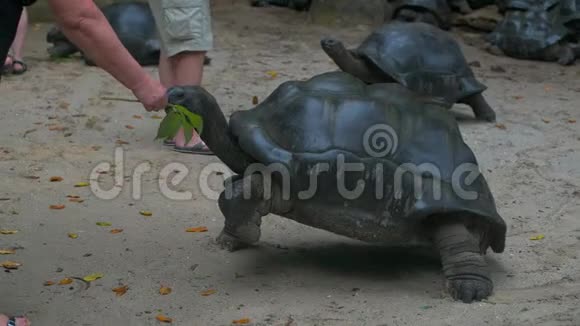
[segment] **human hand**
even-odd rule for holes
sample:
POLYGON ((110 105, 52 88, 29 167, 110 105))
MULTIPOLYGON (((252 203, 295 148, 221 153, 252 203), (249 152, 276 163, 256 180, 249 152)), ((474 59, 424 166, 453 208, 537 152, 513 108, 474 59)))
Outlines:
POLYGON ((144 106, 147 111, 157 111, 164 110, 168 103, 166 88, 161 85, 157 80, 149 79, 138 85, 133 91, 134 94, 141 104, 144 106))

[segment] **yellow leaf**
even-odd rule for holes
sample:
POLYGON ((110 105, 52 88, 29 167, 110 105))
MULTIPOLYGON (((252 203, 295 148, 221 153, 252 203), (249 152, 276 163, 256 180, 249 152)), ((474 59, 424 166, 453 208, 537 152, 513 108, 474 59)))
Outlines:
POLYGON ((50 181, 53 182, 59 182, 63 180, 63 178, 59 176, 52 176, 51 178, 50 176, 50 181))
POLYGON ((168 323, 172 323, 172 318, 170 318, 166 316, 160 314, 156 316, 156 319, 161 322, 168 323))
POLYGON ((501 123, 497 123, 495 126, 496 128, 504 130, 506 129, 506 126, 505 125, 501 123))
POLYGON ((115 234, 117 234, 123 232, 123 229, 112 229, 110 232, 110 233, 115 234))
POLYGON ((141 215, 146 216, 152 216, 152 212, 148 211, 145 211, 143 210, 139 212, 141 215))
POLYGON ((72 239, 76 239, 78 238, 78 234, 74 233, 68 233, 68 237, 72 239))
POLYGON ((104 275, 100 273, 96 273, 88 275, 83 278, 84 281, 89 282, 94 281, 103 277, 104 275))
POLYGON ((248 318, 245 318, 241 319, 232 321, 233 324, 236 325, 245 325, 250 323, 250 319, 248 318))
POLYGON ((201 296, 209 296, 216 293, 217 291, 213 289, 209 289, 204 291, 200 292, 201 296))
POLYGON ((187 228, 186 231, 187 232, 197 233, 202 232, 207 232, 209 228, 201 226, 203 227, 197 227, 187 228))
POLYGON ((567 120, 569 124, 570 123, 576 123, 577 122, 576 119, 572 118, 571 118, 567 120))
POLYGON ((73 283, 73 279, 69 278, 65 278, 61 280, 58 283, 58 285, 67 285, 73 283))
POLYGON ((128 290, 128 286, 126 285, 122 286, 120 286, 112 289, 112 291, 116 293, 116 296, 120 296, 124 295, 127 291, 128 290))
POLYGON ((150 117, 153 119, 163 119, 163 117, 158 115, 154 115, 150 117))
POLYGON ((79 198, 69 198, 69 202, 73 202, 80 203, 84 202, 84 200, 79 198))
POLYGON ((15 262, 11 261, 5 261, 1 263, 0 262, 0 266, 1 266, 6 269, 19 269, 17 268, 23 265, 20 263, 15 262))
POLYGON ((51 286, 55 284, 55 282, 51 281, 47 281, 42 284, 45 286, 51 286))
POLYGON ((50 209, 59 210, 63 209, 67 206, 60 204, 58 205, 50 205, 49 207, 50 209))
POLYGON ((537 235, 529 238, 531 239, 529 240, 541 240, 545 238, 546 237, 542 234, 537 235))
POLYGON ((140 115, 133 115, 133 118, 138 119, 142 119, 142 116, 140 115))
POLYGON ((18 232, 17 230, 9 230, 1 229, 0 232, 0 234, 8 235, 10 234, 14 234, 18 232))
POLYGON ((72 199, 77 199, 81 197, 77 195, 76 195, 68 195, 65 197, 72 199))
POLYGON ((15 254, 15 250, 7 249, 1 250, 0 248, 0 255, 4 255, 15 254))
POLYGON ((252 103, 253 105, 257 105, 259 102, 259 100, 257 96, 253 96, 252 101, 252 103))
POLYGON ((88 182, 80 182, 76 184, 75 183, 74 187, 86 187, 90 185, 88 182))
POLYGON ((98 226, 102 226, 104 227, 108 226, 111 226, 112 224, 108 222, 96 222, 97 227, 98 226))
POLYGON ((168 287, 163 287, 163 286, 159 289, 159 293, 162 295, 167 295, 171 293, 172 291, 172 289, 168 287))
POLYGON ((270 70, 265 73, 270 76, 271 79, 273 79, 277 77, 278 76, 278 72, 277 72, 273 70, 270 70))

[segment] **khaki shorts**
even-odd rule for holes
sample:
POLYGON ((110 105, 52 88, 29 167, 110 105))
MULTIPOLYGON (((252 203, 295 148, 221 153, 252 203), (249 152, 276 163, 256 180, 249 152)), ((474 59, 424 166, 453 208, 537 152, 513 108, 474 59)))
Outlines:
POLYGON ((164 53, 169 57, 185 51, 207 51, 213 48, 213 39, 210 4, 210 0, 148 0, 149 4, 151 8, 156 24, 160 39, 161 46, 164 53))

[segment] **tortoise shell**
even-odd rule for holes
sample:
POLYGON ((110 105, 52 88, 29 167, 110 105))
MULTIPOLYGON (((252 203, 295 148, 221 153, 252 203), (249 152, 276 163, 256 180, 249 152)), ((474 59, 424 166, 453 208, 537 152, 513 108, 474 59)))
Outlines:
POLYGON ((455 39, 447 32, 425 23, 404 23, 394 22, 383 26, 374 32, 354 51, 360 56, 367 60, 398 82, 412 90, 423 94, 432 96, 442 102, 453 104, 466 97, 483 92, 487 87, 477 80, 467 62, 461 49, 455 39))
POLYGON ((497 46, 507 55, 515 58, 526 59, 532 59, 541 58, 545 49, 559 42, 566 37, 568 32, 557 20, 557 11, 548 11, 542 8, 532 8, 526 11, 513 10, 507 11, 504 18, 497 26, 494 31, 486 37, 489 42, 497 46))
POLYGON ((394 3, 393 17, 396 17, 400 10, 406 8, 412 9, 417 9, 427 11, 432 13, 438 21, 440 28, 447 29, 451 28, 451 16, 452 12, 446 0, 400 0, 394 3))
POLYGON ((493 197, 483 175, 479 171, 476 157, 463 139, 457 123, 445 106, 433 103, 396 83, 367 85, 359 79, 343 72, 328 72, 304 81, 289 81, 282 84, 268 97, 253 109, 235 112, 231 117, 229 130, 242 150, 262 165, 281 164, 289 169, 288 179, 294 204, 293 210, 299 222, 319 225, 322 221, 310 221, 300 214, 301 210, 321 210, 331 212, 337 219, 324 228, 331 230, 342 229, 345 236, 406 244, 418 237, 428 220, 455 213, 463 215, 471 225, 487 235, 482 248, 490 246, 497 252, 502 252, 504 245, 506 226, 496 209, 493 197), (356 198, 346 198, 337 185, 337 178, 342 175, 345 189, 356 189, 363 180, 362 192, 356 198), (359 228, 339 228, 340 223, 349 223, 351 216, 360 216, 361 230, 373 230, 372 235, 355 234, 359 228), (300 193, 313 188, 312 174, 324 163, 327 168, 316 174, 316 190, 312 197, 300 198, 300 193), (363 168, 342 171, 341 161, 358 165, 363 168), (461 172, 476 171, 475 177, 467 175, 461 172), (458 190, 457 186, 472 196, 465 196, 458 190), (416 188, 418 179, 423 182, 416 188))

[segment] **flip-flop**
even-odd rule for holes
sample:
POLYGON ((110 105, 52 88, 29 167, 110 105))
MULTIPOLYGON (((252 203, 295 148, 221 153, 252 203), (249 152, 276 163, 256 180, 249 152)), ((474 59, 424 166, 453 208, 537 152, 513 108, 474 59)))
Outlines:
POLYGON ((15 75, 20 75, 26 72, 28 68, 27 67, 27 66, 23 61, 19 60, 13 60, 12 63, 12 74, 15 75), (14 65, 18 64, 22 66, 22 69, 20 70, 16 70, 14 66, 16 66, 14 65))
POLYGON ((175 141, 173 140, 164 140, 163 143, 164 146, 175 146, 175 141))
POLYGON ((172 150, 182 153, 194 154, 209 155, 213 155, 213 152, 202 143, 201 142, 191 147, 185 147, 175 146, 172 150))

